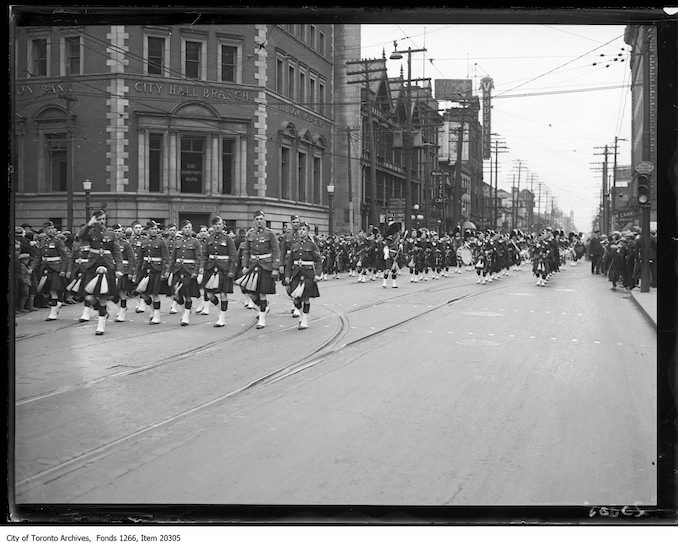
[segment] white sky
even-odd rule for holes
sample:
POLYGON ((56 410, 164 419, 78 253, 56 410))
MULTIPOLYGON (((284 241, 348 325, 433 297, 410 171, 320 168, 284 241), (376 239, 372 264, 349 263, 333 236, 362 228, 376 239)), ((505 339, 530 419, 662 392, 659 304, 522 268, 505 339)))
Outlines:
MULTIPOLYGON (((617 165, 629 165, 631 161, 631 106, 629 48, 623 41, 625 26, 588 26, 495 24, 489 25, 428 25, 385 24, 381 25, 362 25, 360 58, 381 58, 384 48, 388 59, 396 39, 399 50, 426 48, 426 52, 412 53, 412 78, 428 77, 435 89, 435 79, 472 79, 475 94, 481 97, 480 80, 486 76, 492 77, 494 82, 491 130, 505 142, 508 152, 499 155, 499 189, 510 190, 515 172, 517 180, 518 161, 522 161, 521 188, 529 188, 529 180, 534 175, 533 190, 537 192, 537 183, 542 182, 542 210, 546 191, 566 215, 573 209, 577 229, 588 233, 600 202, 602 178, 603 146, 609 145, 611 154, 615 136, 628 141, 619 141, 617 165), (519 94, 536 94, 522 97, 501 97, 519 94), (589 90, 601 87, 619 87, 605 90, 589 90)), ((401 60, 388 60, 387 66, 390 78, 398 76, 402 67, 407 77, 407 55, 401 60)), ((489 160, 485 160, 485 182, 489 182, 489 160)), ((613 157, 609 154, 610 174, 613 157)))

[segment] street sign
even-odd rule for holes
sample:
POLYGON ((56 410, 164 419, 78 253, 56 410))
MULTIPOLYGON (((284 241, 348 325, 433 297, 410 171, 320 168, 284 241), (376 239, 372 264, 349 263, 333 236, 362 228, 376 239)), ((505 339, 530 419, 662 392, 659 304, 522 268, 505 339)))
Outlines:
POLYGON ((647 161, 643 161, 636 166, 635 169, 636 172, 642 175, 646 175, 650 173, 654 170, 654 164, 651 162, 647 161))

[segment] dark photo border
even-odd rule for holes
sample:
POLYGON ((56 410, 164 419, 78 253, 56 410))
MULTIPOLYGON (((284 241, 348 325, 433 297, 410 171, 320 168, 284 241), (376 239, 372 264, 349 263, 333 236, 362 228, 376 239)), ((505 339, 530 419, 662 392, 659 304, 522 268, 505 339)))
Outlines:
MULTIPOLYGON (((624 511, 611 502, 607 516, 594 508, 582 506, 446 506, 434 507, 404 506, 206 506, 190 504, 162 505, 70 505, 64 504, 16 505, 13 496, 13 370, 14 317, 9 297, 6 305, 8 328, 8 362, 4 377, 7 417, 3 419, 7 438, 3 443, 6 458, 4 478, 8 484, 3 504, 5 525, 66 525, 87 526, 134 525, 138 526, 217 525, 575 525, 614 525, 673 524, 676 519, 677 464, 676 459, 676 306, 676 279, 678 271, 678 223, 676 212, 678 141, 678 101, 676 53, 678 49, 677 18, 666 15, 661 9, 629 8, 448 8, 436 7, 406 10, 392 7, 334 8, 312 7, 305 9, 275 7, 233 8, 206 7, 56 6, 12 6, 9 11, 10 43, 14 26, 32 26, 110 24, 219 24, 228 19, 228 24, 275 21, 351 23, 442 23, 453 19, 454 23, 624 25, 632 24, 655 25, 658 37, 658 88, 657 141, 658 219, 662 233, 658 239, 659 269, 657 345, 658 441, 657 474, 658 506, 624 511)), ((10 240, 14 217, 11 181, 12 146, 11 128, 8 143, 8 228, 10 240)), ((13 125, 14 116, 11 106, 7 120, 13 125)))

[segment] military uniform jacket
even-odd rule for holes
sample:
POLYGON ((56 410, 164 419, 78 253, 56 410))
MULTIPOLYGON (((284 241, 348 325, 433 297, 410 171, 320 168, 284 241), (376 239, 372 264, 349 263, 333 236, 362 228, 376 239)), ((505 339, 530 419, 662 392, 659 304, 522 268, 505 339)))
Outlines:
MULTIPOLYGON (((132 235, 131 240, 130 238, 130 243, 134 251, 135 259, 135 263, 139 262, 142 257, 142 249, 143 243, 146 238, 140 235, 132 235)), ((134 269, 134 267, 131 268, 134 269)))
POLYGON ((299 273, 307 277, 312 278, 318 273, 321 268, 322 258, 320 251, 316 243, 309 238, 303 240, 299 240, 293 244, 287 258, 285 268, 285 278, 291 278, 299 273))
POLYGON ((81 242, 79 244, 76 240, 74 244, 68 268, 67 275, 71 277, 76 275, 79 271, 84 271, 85 265, 88 261, 89 257, 89 246, 81 242))
POLYGON ((280 248, 281 260, 285 262, 292 248, 293 244, 299 241, 299 235, 297 230, 293 230, 282 235, 280 242, 280 248))
POLYGON ((136 257, 134 249, 132 245, 128 240, 123 238, 120 242, 121 247, 122 259, 123 268, 122 269, 123 274, 129 275, 133 272, 136 266, 136 257))
MULTIPOLYGON (((78 234, 78 238, 84 240, 88 240, 90 245, 89 250, 88 261, 82 265, 87 269, 99 264, 100 259, 104 260, 106 267, 113 269, 117 272, 122 272, 122 256, 119 242, 114 232, 98 225, 89 226, 85 225, 78 234)), ((83 246, 81 255, 85 255, 83 246)))
POLYGON ((35 257, 35 263, 29 267, 36 269, 39 267, 48 268, 53 271, 59 273, 67 271, 69 263, 69 254, 63 241, 55 236, 46 238, 42 244, 38 245, 35 257))
POLYGON ((204 270, 204 259, 202 245, 198 239, 190 236, 188 237, 183 236, 174 240, 173 249, 170 258, 170 271, 175 274, 183 272, 195 277, 204 270))
POLYGON ((136 264, 136 271, 135 275, 140 275, 142 269, 148 267, 155 272, 163 273, 168 269, 169 257, 169 253, 166 242, 159 236, 143 239, 140 251, 140 257, 136 264))
POLYGON ((222 232, 212 234, 206 239, 205 246, 205 270, 212 271, 215 267, 226 272, 229 276, 234 276, 236 271, 237 263, 237 250, 234 241, 228 234, 222 232))
POLYGON ((277 270, 280 265, 280 253, 278 240, 272 230, 265 227, 261 230, 253 228, 247 232, 243 249, 243 259, 242 264, 243 268, 249 268, 257 263, 263 269, 271 271, 275 268, 277 270))

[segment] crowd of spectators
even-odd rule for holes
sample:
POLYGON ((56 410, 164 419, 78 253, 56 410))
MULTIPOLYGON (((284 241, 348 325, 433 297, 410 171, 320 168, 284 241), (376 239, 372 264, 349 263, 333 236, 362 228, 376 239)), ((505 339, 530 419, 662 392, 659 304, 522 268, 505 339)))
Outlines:
MULTIPOLYGON (((640 228, 635 225, 632 229, 623 231, 614 231, 610 235, 602 234, 596 229, 586 242, 586 249, 587 259, 591 262, 591 274, 606 276, 612 284, 611 290, 616 290, 618 285, 628 291, 639 287, 643 262, 643 241, 640 228)), ((650 275, 649 279, 651 288, 657 288, 657 235, 656 230, 650 230, 648 256, 650 275)))

